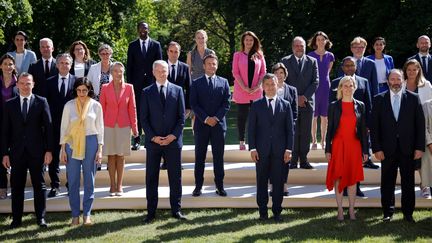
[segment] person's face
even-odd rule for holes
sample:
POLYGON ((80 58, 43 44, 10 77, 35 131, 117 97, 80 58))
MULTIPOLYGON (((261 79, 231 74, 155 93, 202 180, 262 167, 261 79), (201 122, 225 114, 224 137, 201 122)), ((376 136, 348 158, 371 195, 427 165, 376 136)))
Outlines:
POLYGON ((431 43, 429 38, 424 37, 420 37, 422 38, 419 38, 417 43, 417 47, 419 50, 419 52, 425 53, 429 52, 430 46, 431 48, 431 43))
POLYGON ((14 39, 14 43, 18 50, 19 49, 24 49, 26 42, 25 37, 21 35, 16 35, 14 39))
POLYGON ((81 85, 76 88, 77 96, 77 97, 82 99, 83 98, 87 97, 88 95, 89 90, 86 85, 81 85))
POLYGON ((252 36, 248 35, 246 35, 243 42, 244 46, 246 50, 251 50, 254 44, 254 40, 252 36))
POLYGON ((107 62, 111 59, 112 53, 107 49, 102 49, 98 54, 101 60, 102 61, 107 62))
POLYGON ((410 80, 415 80, 417 76, 418 75, 420 70, 416 65, 412 64, 411 64, 407 66, 406 71, 407 78, 410 80))
POLYGON ((343 97, 347 97, 348 98, 353 96, 354 88, 354 83, 352 81, 348 81, 342 84, 342 93, 343 97))
POLYGON ((395 93, 399 92, 401 90, 403 81, 403 78, 401 74, 397 72, 391 72, 388 78, 388 85, 391 91, 392 91, 395 93))
POLYGON ((74 46, 74 51, 75 59, 82 60, 84 58, 85 54, 85 50, 83 45, 79 44, 78 44, 74 46))
POLYGON ((139 38, 143 40, 147 39, 149 31, 149 27, 147 23, 144 23, 140 24, 138 28, 138 32, 139 38))
POLYGON ((284 82, 286 78, 286 76, 284 70, 281 68, 280 68, 276 70, 275 69, 274 74, 275 74, 277 78, 279 83, 284 82))
POLYGON ((380 40, 378 40, 374 43, 373 47, 375 51, 375 53, 382 53, 385 47, 384 41, 380 40))
POLYGON ((218 67, 218 61, 214 58, 207 58, 205 61, 204 65, 204 69, 205 73, 209 76, 213 76, 216 72, 218 67))
POLYGON ((54 48, 51 42, 47 41, 41 41, 40 44, 40 51, 43 58, 48 59, 52 57, 52 54, 54 50, 54 48))
POLYGON ((354 57, 359 58, 363 57, 364 53, 365 53, 366 45, 363 43, 355 43, 351 45, 351 50, 353 54, 354 57))
POLYGON ((277 82, 271 78, 270 78, 263 81, 263 88, 266 94, 266 96, 270 97, 274 97, 276 95, 277 89, 277 82))
POLYGON ((32 91, 34 84, 32 77, 28 76, 23 76, 18 79, 17 85, 20 95, 28 97, 26 96, 29 96, 32 92, 32 91))
POLYGON ((326 44, 327 44, 327 39, 323 36, 322 35, 318 35, 316 38, 316 43, 317 49, 324 49, 326 44))
POLYGON ((123 67, 119 65, 116 65, 112 67, 112 71, 111 74, 113 78, 114 83, 115 82, 119 82, 123 81, 124 69, 123 67))
POLYGON ((60 75, 62 76, 66 76, 69 72, 71 68, 71 61, 70 59, 65 57, 62 57, 56 60, 56 66, 59 71, 60 75))
POLYGON ((207 40, 207 38, 203 33, 199 32, 195 35, 195 41, 198 46, 204 46, 206 44, 207 40))
POLYGON ((296 57, 300 58, 304 55, 305 51, 305 43, 303 41, 299 40, 295 40, 292 45, 292 49, 293 53, 296 57))
POLYGON ((15 68, 15 64, 14 63, 11 59, 7 58, 6 58, 2 61, 1 65, 1 69, 3 73, 3 74, 7 74, 11 75, 13 72, 15 68))
POLYGON ((356 66, 354 62, 352 60, 348 59, 346 60, 345 60, 342 66, 342 69, 345 74, 349 76, 355 75, 354 74, 356 70, 356 66))
POLYGON ((171 63, 173 63, 177 62, 177 59, 178 61, 180 55, 180 51, 177 45, 170 45, 167 51, 168 58, 171 63))
POLYGON ((167 79, 168 75, 168 67, 160 64, 157 64, 153 70, 153 74, 158 82, 163 83, 165 83, 167 79))

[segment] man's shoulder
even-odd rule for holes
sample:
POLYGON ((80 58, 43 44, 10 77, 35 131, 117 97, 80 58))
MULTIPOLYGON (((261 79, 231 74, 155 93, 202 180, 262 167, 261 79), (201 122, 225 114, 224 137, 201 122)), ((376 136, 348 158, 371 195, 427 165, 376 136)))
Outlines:
POLYGON ((149 43, 152 43, 160 46, 160 42, 151 38, 149 38, 149 43))
POLYGON ((293 56, 295 55, 291 54, 289 55, 288 55, 282 58, 281 61, 284 62, 282 61, 287 61, 295 57, 293 56))
POLYGON ((362 82, 367 83, 368 81, 366 78, 356 75, 355 78, 357 82, 362 82))

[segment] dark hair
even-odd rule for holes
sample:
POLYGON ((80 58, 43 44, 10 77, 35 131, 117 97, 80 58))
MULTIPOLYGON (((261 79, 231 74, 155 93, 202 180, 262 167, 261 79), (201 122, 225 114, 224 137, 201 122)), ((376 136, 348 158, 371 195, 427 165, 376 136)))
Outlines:
MULTIPOLYGON (((5 59, 11 59, 14 65, 16 65, 14 57, 12 55, 5 53, 7 54, 2 55, 0 58, 0 65, 2 64, 5 59)), ((16 69, 16 68, 15 66, 13 73, 11 74, 15 75, 17 74, 16 69)), ((3 72, 0 68, 0 75, 3 75, 3 72)))
MULTIPOLYGON (((28 38, 27 34, 23 31, 18 31, 13 35, 12 40, 14 44, 15 38, 18 34, 19 35, 23 36, 26 42, 24 46, 24 48, 28 48, 28 38)), ((15 43, 13 46, 15 47, 14 50, 16 50, 16 48, 15 43)))
MULTIPOLYGON (((385 47, 386 43, 386 42, 384 38, 385 37, 382 37, 378 36, 380 37, 375 37, 372 42, 371 54, 375 54, 375 51, 373 47, 376 42, 378 41, 382 41, 385 47)), ((384 48, 383 53, 385 53, 385 49, 384 48)))
POLYGON ((215 54, 209 53, 211 54, 206 55, 203 59, 203 64, 205 64, 206 60, 210 58, 212 58, 216 59, 217 63, 218 61, 219 63, 218 58, 215 54))
POLYGON ((329 38, 325 33, 321 31, 317 31, 308 41, 308 47, 312 48, 313 49, 317 49, 316 40, 318 36, 323 36, 327 41, 326 46, 325 44, 325 49, 327 50, 331 48, 333 44, 332 43, 329 38))
POLYGON ((280 69, 282 69, 284 71, 285 77, 286 79, 288 76, 288 71, 284 64, 280 62, 272 66, 272 73, 276 73, 274 72, 280 69))
POLYGON ((75 56, 74 51, 75 46, 80 45, 82 45, 84 49, 85 53, 84 56, 83 61, 86 62, 91 59, 90 52, 87 46, 83 41, 79 40, 74 42, 73 42, 69 49, 69 53, 72 57, 74 61, 75 60, 75 56))
POLYGON ((72 97, 75 98, 77 97, 77 91, 76 91, 79 86, 83 85, 87 87, 88 91, 87 96, 91 98, 94 98, 94 92, 93 87, 91 82, 88 78, 84 77, 83 77, 75 80, 74 86, 73 88, 72 97))
POLYGON ((241 51, 243 51, 245 50, 244 41, 247 35, 253 38, 254 42, 253 46, 250 53, 249 52, 249 56, 254 55, 252 54, 258 53, 262 56, 261 43, 260 41, 254 32, 250 31, 247 31, 243 33, 241 37, 241 51))
POLYGON ((181 47, 179 43, 174 41, 173 41, 169 42, 169 43, 167 47, 168 50, 171 46, 178 46, 176 47, 180 50, 178 51, 181 51, 181 47))
POLYGON ((140 26, 143 25, 147 27, 149 30, 149 26, 148 23, 147 23, 144 21, 139 21, 137 24, 137 28, 138 30, 140 26))

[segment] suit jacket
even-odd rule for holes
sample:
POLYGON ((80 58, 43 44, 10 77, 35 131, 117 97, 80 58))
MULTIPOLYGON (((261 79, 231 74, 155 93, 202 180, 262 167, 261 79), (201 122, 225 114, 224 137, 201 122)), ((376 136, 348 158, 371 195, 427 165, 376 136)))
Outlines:
MULTIPOLYGON (((95 93, 95 96, 100 95, 99 93, 101 89, 100 85, 101 69, 101 62, 97 62, 99 63, 94 64, 91 66, 89 71, 87 77, 91 82, 95 93)), ((109 80, 111 81, 112 79, 112 75, 110 74, 109 80)))
MULTIPOLYGON (((332 141, 336 133, 339 126, 341 115, 342 117, 342 100, 336 100, 329 105, 328 120, 325 151, 327 153, 332 153, 332 141)), ((358 139, 360 140, 363 154, 369 154, 368 137, 366 127, 366 112, 364 103, 355 99, 354 100, 354 110, 356 118, 356 130, 355 132, 358 139)))
POLYGON ((192 82, 190 93, 190 104, 193 111, 197 119, 195 121, 194 126, 194 130, 207 126, 204 122, 207 117, 211 117, 216 116, 219 121, 218 123, 225 132, 227 128, 226 125, 226 121, 225 117, 230 107, 230 94, 229 85, 227 79, 221 77, 216 75, 213 76, 213 89, 211 90, 208 85, 208 82, 205 75, 201 76, 203 77, 197 79, 192 82))
POLYGON ((29 107, 26 120, 24 120, 21 111, 20 97, 17 96, 9 100, 4 107, 4 117, 2 127, 2 155, 10 155, 12 163, 16 159, 23 155, 25 148, 29 155, 35 158, 43 158, 45 151, 52 151, 53 145, 52 121, 47 100, 43 97, 37 95, 33 95, 29 103, 29 107))
POLYGON ((403 154, 410 156, 414 153, 414 150, 425 151, 425 120, 421 104, 418 95, 406 90, 402 90, 401 102, 398 121, 394 118, 389 90, 374 97, 372 115, 371 140, 373 152, 383 151, 386 157, 391 156, 399 146, 403 154))
MULTIPOLYGON (((428 63, 428 72, 424 72, 426 71, 424 69, 423 72, 424 75, 427 80, 432 82, 432 56, 430 55, 428 55, 428 57, 426 59, 428 63)), ((408 59, 408 60, 412 59, 416 59, 420 64, 423 70, 422 62, 422 61, 418 53, 417 54, 409 58, 408 59)))
POLYGON ((186 109, 190 109, 190 100, 189 102, 190 96, 190 92, 191 78, 190 74, 189 67, 186 63, 179 61, 178 60, 177 73, 176 78, 174 82, 174 84, 178 85, 178 86, 182 87, 184 93, 185 101, 185 107, 186 109))
POLYGON ((137 119, 135 97, 135 95, 132 84, 123 83, 120 92, 118 100, 115 94, 114 84, 112 80, 111 82, 102 86, 100 98, 100 102, 103 110, 104 120, 104 125, 107 127, 114 128, 116 124, 121 128, 130 126, 134 133, 138 133, 137 124, 137 119))
MULTIPOLYGON (((296 121, 298 114, 298 108, 297 101, 298 97, 296 88, 285 83, 283 88, 284 90, 284 94, 283 99, 287 101, 290 104, 293 116, 293 120, 296 121)), ((265 96, 265 92, 263 92, 263 96, 265 96)))
MULTIPOLYGON (((95 61, 91 59, 89 60, 88 61, 84 63, 84 77, 87 77, 88 74, 91 66, 97 63, 95 62, 97 61, 95 61)), ((75 75, 74 65, 74 61, 73 60, 71 67, 71 68, 69 72, 70 74, 75 75)))
POLYGON ((315 58, 305 55, 303 56, 302 61, 302 66, 300 71, 298 67, 299 66, 295 56, 293 54, 282 58, 281 61, 287 69, 289 74, 285 82, 290 85, 295 87, 299 96, 304 95, 307 99, 307 108, 299 107, 299 111, 306 109, 313 109, 313 103, 312 96, 315 92, 318 86, 319 82, 319 78, 317 61, 315 58))
MULTIPOLYGON (((44 69, 44 66, 43 59, 39 59, 38 61, 30 65, 28 72, 33 75, 34 80, 35 84, 33 89, 33 93, 41 96, 46 97, 46 93, 47 87, 44 69)), ((51 61, 50 71, 48 77, 54 76, 58 74, 58 71, 56 67, 56 61, 53 57, 52 63, 51 61)))
POLYGON ((261 156, 266 156, 273 155, 282 157, 286 150, 292 150, 294 137, 294 123, 290 104, 285 100, 280 98, 276 98, 275 103, 275 110, 273 115, 269 110, 266 96, 252 103, 249 115, 248 126, 248 132, 249 150, 256 149, 260 157, 261 156))
POLYGON ((140 43, 140 40, 138 39, 130 43, 128 48, 127 57, 127 69, 126 67, 127 82, 133 84, 135 89, 141 91, 141 89, 148 86, 154 82, 154 78, 152 72, 152 66, 154 61, 158 60, 162 60, 162 51, 161 46, 159 42, 149 38, 149 41, 145 58, 142 54, 140 43))
POLYGON ((156 148, 181 148, 183 144, 182 137, 185 120, 185 111, 183 91, 182 88, 172 83, 168 83, 166 94, 166 104, 163 108, 158 89, 156 83, 154 83, 142 91, 140 102, 141 102, 141 110, 140 115, 141 123, 143 127, 145 135, 145 146, 147 149, 156 148), (176 140, 166 146, 161 146, 151 141, 154 136, 166 136, 171 134, 175 136, 176 140))
MULTIPOLYGON (((20 67, 17 67, 18 71, 18 75, 23 72, 28 72, 29 66, 33 63, 37 61, 35 52, 32 51, 27 49, 24 49, 24 53, 22 62, 20 67)), ((7 54, 9 54, 15 58, 16 61, 16 51, 12 51, 14 52, 7 52, 7 54)))
MULTIPOLYGON (((359 67, 357 67, 356 75, 366 78, 369 84, 369 87, 372 97, 378 94, 379 89, 378 85, 377 74, 375 63, 376 62, 366 57, 363 57, 361 61, 361 68, 359 73, 359 67)), ((338 70, 337 75, 339 77, 343 77, 344 75, 341 65, 338 70)))
MULTIPOLYGON (((370 91, 369 87, 368 82, 366 79, 361 77, 357 75, 355 75, 356 85, 357 83, 357 88, 354 93, 354 99, 363 103, 365 107, 365 116, 367 124, 367 127, 370 127, 370 120, 372 108, 372 104, 370 91)), ((329 103, 331 103, 337 100, 337 89, 339 84, 342 77, 341 77, 334 79, 331 83, 329 98, 329 103)))

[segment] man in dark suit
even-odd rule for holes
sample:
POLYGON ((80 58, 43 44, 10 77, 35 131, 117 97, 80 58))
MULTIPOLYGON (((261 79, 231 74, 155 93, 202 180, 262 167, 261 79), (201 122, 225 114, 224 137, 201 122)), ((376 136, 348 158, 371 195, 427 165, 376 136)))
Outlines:
POLYGON ((257 192, 257 203, 259 207, 260 220, 264 220, 268 218, 267 206, 269 197, 267 191, 267 186, 269 179, 273 182, 272 201, 272 209, 275 221, 282 221, 280 215, 282 210, 284 169, 284 164, 289 162, 293 145, 294 129, 292 110, 289 103, 285 100, 277 97, 277 79, 275 75, 271 74, 266 74, 263 78, 263 88, 265 92, 265 96, 252 104, 250 111, 248 123, 248 134, 249 148, 251 152, 251 158, 256 164, 257 192))
POLYGON ((61 147, 59 143, 60 139, 60 132, 61 120, 64 106, 72 97, 73 86, 75 81, 75 76, 69 73, 73 59, 68 53, 58 54, 56 58, 56 66, 60 74, 51 77, 47 79, 47 87, 46 96, 50 109, 53 127, 54 141, 53 159, 49 166, 49 174, 51 181, 51 189, 47 197, 56 197, 60 191, 60 182, 59 175, 60 171, 59 164, 59 153, 61 147))
POLYGON ((395 203, 395 197, 394 193, 398 167, 400 172, 401 180, 402 198, 401 202, 404 219, 409 222, 414 222, 412 215, 415 207, 414 160, 421 158, 425 148, 425 120, 420 100, 417 94, 411 92, 403 88, 403 84, 404 80, 402 70, 394 69, 389 72, 388 81, 389 90, 374 97, 372 115, 371 139, 373 152, 378 160, 382 161, 381 178, 381 202, 384 216, 382 221, 390 221, 394 213, 395 203))
POLYGON ((156 78, 156 82, 143 90, 141 96, 141 120, 145 134, 145 145, 147 154, 146 163, 146 187, 147 209, 148 213, 143 222, 150 223, 155 219, 158 200, 158 186, 161 157, 166 160, 170 190, 170 201, 172 216, 175 218, 185 220, 186 218, 181 212, 181 198, 182 194, 181 173, 181 163, 182 137, 185 119, 184 97, 182 88, 168 81, 168 64, 162 60, 154 61, 153 68, 153 74, 156 78))
POLYGON ((416 45, 419 51, 417 54, 407 59, 415 59, 421 64, 423 73, 426 79, 430 81, 432 80, 432 58, 429 52, 431 46, 431 42, 429 37, 427 35, 423 35, 418 38, 417 43, 416 45))
POLYGON ((2 152, 3 158, 2 163, 5 168, 11 168, 11 174, 12 210, 13 220, 9 228, 16 228, 21 226, 24 200, 24 192, 27 176, 27 170, 29 170, 33 187, 34 195, 34 205, 37 223, 41 227, 48 227, 45 220, 46 204, 45 185, 43 173, 43 167, 51 162, 52 158, 53 139, 51 118, 48 104, 45 98, 32 94, 34 83, 32 75, 24 72, 20 74, 17 84, 20 95, 11 99, 5 104, 2 128, 2 152))
POLYGON ((48 38, 44 38, 39 41, 41 55, 41 59, 30 65, 28 73, 32 74, 35 83, 34 86, 33 93, 41 96, 46 97, 46 93, 47 87, 46 81, 49 77, 57 75, 58 71, 56 67, 56 61, 52 55, 54 50, 54 46, 52 40, 48 38))
POLYGON ((298 114, 295 127, 294 143, 294 147, 290 164, 290 168, 294 169, 298 167, 298 160, 300 160, 300 168, 309 169, 313 168, 306 159, 310 149, 311 132, 310 131, 312 125, 313 111, 313 101, 312 97, 318 86, 319 81, 317 61, 315 58, 305 55, 305 50, 306 46, 305 41, 302 37, 298 36, 293 39, 292 47, 293 54, 282 58, 281 62, 284 64, 288 71, 288 75, 285 82, 297 89, 298 97, 298 114))
MULTIPOLYGON (((126 72, 127 78, 127 82, 133 84, 135 94, 141 94, 142 89, 154 83, 154 78, 152 72, 152 66, 155 60, 162 60, 162 51, 160 43, 150 38, 148 34, 149 32, 149 25, 142 21, 137 24, 137 27, 139 38, 129 44, 127 55, 127 68, 126 72)), ((138 128, 139 136, 136 137, 132 146, 132 150, 138 150, 140 146, 140 137, 142 133, 142 125, 140 120, 138 120, 138 128)), ((140 118, 140 106, 141 104, 140 99, 140 95, 135 95, 137 114, 140 118)))
POLYGON ((211 143, 212 149, 214 174, 215 178, 216 192, 219 196, 227 196, 223 183, 224 175, 224 155, 225 135, 227 127, 225 117, 230 107, 229 99, 230 95, 229 85, 227 79, 221 77, 216 75, 216 71, 218 66, 218 61, 217 56, 213 54, 209 54, 203 59, 205 75, 193 81, 191 86, 190 95, 190 104, 196 118, 193 126, 195 145, 195 188, 192 195, 196 197, 202 194, 202 188, 204 180, 204 170, 208 144, 211 143))

